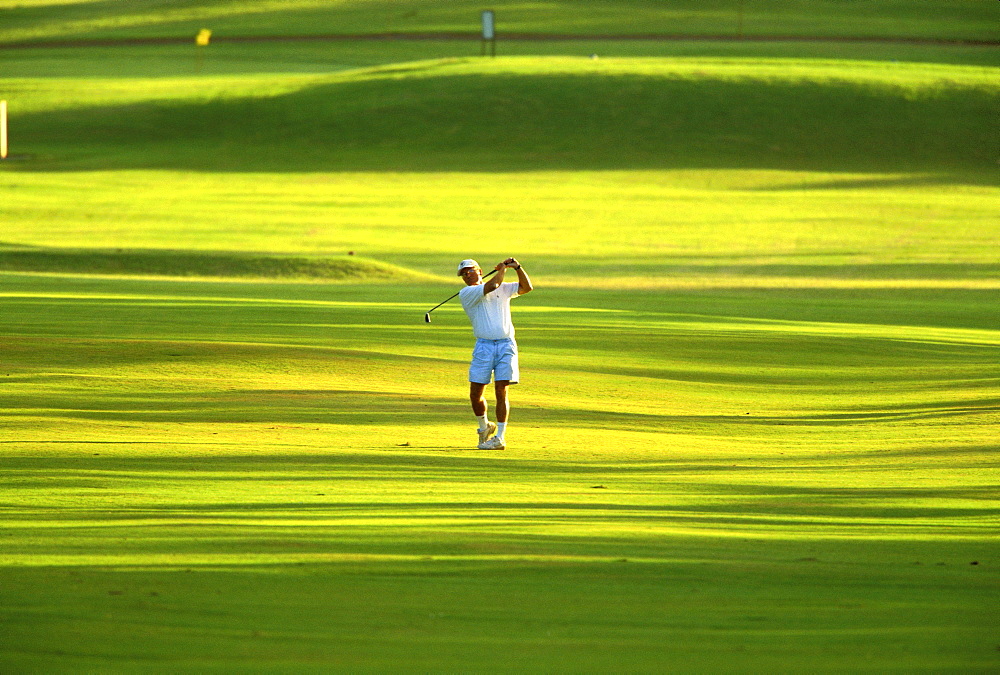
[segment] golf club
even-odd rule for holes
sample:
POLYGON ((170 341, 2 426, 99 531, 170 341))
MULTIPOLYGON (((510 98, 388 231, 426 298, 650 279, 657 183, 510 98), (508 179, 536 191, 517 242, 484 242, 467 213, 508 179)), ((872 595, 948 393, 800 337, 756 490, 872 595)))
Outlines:
MULTIPOLYGON (((432 309, 425 313, 424 321, 427 323, 431 323, 430 313, 448 302, 458 296, 461 291, 459 291, 434 307, 432 309)), ((495 269, 483 276, 484 280, 495 274, 497 270, 495 269)))

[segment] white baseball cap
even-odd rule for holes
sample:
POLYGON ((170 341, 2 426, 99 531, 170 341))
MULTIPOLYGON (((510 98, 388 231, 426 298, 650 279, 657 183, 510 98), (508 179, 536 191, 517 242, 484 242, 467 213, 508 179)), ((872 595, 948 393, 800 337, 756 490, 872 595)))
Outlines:
POLYGON ((472 259, 465 259, 459 263, 458 268, 458 275, 461 276, 462 271, 467 268, 480 267, 479 263, 472 259))

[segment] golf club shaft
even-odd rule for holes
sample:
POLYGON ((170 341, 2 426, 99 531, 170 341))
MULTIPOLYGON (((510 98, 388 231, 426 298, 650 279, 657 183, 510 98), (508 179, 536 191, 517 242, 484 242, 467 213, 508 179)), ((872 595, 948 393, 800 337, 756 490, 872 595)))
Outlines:
MULTIPOLYGON (((434 307, 425 314, 425 318, 429 317, 430 312, 431 312, 445 304, 451 300, 458 296, 461 291, 459 291, 434 307)), ((495 274, 497 270, 494 269, 488 273, 483 277, 484 280, 495 274)))

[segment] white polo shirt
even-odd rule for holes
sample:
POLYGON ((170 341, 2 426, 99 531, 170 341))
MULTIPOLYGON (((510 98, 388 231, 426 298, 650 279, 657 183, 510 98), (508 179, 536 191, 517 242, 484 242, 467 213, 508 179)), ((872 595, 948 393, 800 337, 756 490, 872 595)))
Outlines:
POLYGON ((483 284, 463 288, 459 293, 461 303, 472 324, 475 338, 488 340, 513 339, 515 332, 510 313, 510 300, 518 296, 519 282, 502 283, 490 294, 483 294, 483 284))

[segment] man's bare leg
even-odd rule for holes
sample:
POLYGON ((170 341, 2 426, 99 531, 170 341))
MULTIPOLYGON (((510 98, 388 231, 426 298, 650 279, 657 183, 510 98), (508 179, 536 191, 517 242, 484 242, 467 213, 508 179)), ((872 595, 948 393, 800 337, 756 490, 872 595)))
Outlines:
POLYGON ((470 400, 473 411, 479 422, 478 430, 479 434, 479 442, 481 443, 488 439, 496 431, 497 425, 488 420, 488 406, 484 394, 486 384, 470 382, 470 400))
POLYGON ((486 400, 484 396, 485 384, 470 382, 470 400, 474 414, 478 417, 482 417, 487 415, 488 408, 486 400))
POLYGON ((494 383, 496 398, 496 418, 497 422, 504 423, 508 422, 509 412, 509 402, 507 392, 510 382, 505 380, 501 380, 494 383))
POLYGON ((496 401, 496 416, 498 428, 496 437, 502 441, 505 441, 504 435, 509 415, 510 406, 507 392, 510 382, 506 380, 499 380, 494 383, 495 387, 496 401))

